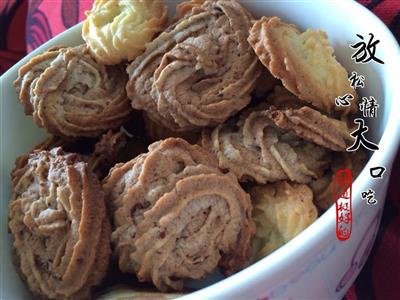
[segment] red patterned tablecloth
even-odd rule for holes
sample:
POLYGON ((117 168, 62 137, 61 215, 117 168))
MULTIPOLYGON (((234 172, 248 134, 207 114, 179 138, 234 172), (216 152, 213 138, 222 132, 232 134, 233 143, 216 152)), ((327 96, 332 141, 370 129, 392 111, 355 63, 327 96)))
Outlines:
MULTIPOLYGON (((84 11, 90 9, 93 0, 0 0, 0 75, 26 54, 54 36, 84 19, 84 11)), ((400 176, 400 151, 393 167, 382 223, 380 227, 376 243, 368 260, 356 282, 348 292, 345 298, 349 300, 362 299, 400 299, 400 189, 398 183, 400 176)), ((395 35, 398 41, 400 40, 400 0, 358 0, 382 19, 389 27, 395 35)))

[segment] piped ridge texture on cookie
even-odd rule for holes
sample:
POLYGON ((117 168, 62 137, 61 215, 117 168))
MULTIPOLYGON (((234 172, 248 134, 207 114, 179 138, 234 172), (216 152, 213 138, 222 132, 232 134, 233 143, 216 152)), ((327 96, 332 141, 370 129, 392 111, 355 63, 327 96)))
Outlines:
POLYGON ((345 120, 339 120, 327 115, 325 115, 312 107, 299 105, 298 98, 282 87, 276 87, 273 93, 265 100, 270 106, 268 109, 267 114, 271 121, 279 128, 293 131, 298 136, 306 140, 314 143, 328 149, 335 151, 345 151, 352 141, 350 134, 350 130, 345 120))
POLYGON ((151 281, 160 291, 182 289, 184 278, 199 279, 210 273, 218 266, 228 275, 248 265, 248 254, 250 239, 255 230, 251 217, 251 204, 249 196, 240 186, 233 174, 224 174, 220 172, 212 155, 197 145, 191 145, 179 138, 170 138, 148 146, 150 151, 126 163, 116 165, 105 179, 103 185, 113 215, 114 229, 112 235, 112 240, 118 260, 120 269, 124 272, 135 272, 140 281, 151 281))
POLYGON ((270 71, 275 77, 280 79, 285 87, 299 98, 311 104, 324 112, 345 115, 356 112, 358 96, 356 92, 351 86, 349 81, 347 72, 344 68, 335 58, 333 54, 333 49, 329 44, 328 38, 326 32, 308 30, 302 33, 298 30, 296 26, 282 22, 280 18, 276 17, 262 17, 260 20, 256 21, 250 31, 248 40, 260 60, 270 71), (335 99, 346 94, 351 94, 353 98, 350 102, 350 106, 342 107, 336 105, 335 99))
POLYGON ((119 66, 105 66, 93 60, 85 44, 70 48, 59 48, 37 56, 30 61, 19 70, 19 75, 14 83, 17 89, 21 101, 27 114, 32 114, 35 122, 39 127, 45 128, 48 132, 58 136, 67 137, 95 137, 108 130, 119 127, 129 116, 131 112, 130 103, 125 91, 125 85, 127 77, 123 69, 119 66))
POLYGON ((153 37, 163 29, 167 21, 167 8, 163 0, 131 0, 127 1, 105 0, 95 0, 91 11, 86 12, 87 18, 83 23, 82 32, 82 37, 86 42, 93 56, 102 63, 109 65, 116 64, 126 60, 130 61, 143 52, 147 43, 151 41, 153 37))
POLYGON ((34 88, 39 77, 50 65, 53 60, 58 56, 60 49, 64 48, 66 47, 54 47, 49 49, 45 52, 32 58, 29 62, 21 67, 18 71, 18 78, 14 81, 14 85, 18 94, 19 99, 24 108, 25 114, 30 115, 34 113, 33 101, 31 99, 33 92, 34 88))
POLYGON ((9 208, 9 228, 13 238, 13 247, 14 261, 33 294, 46 299, 89 299, 92 287, 98 285, 104 276, 108 268, 110 253, 110 238, 111 230, 105 207, 104 198, 100 183, 85 163, 78 161, 76 154, 65 154, 61 148, 55 148, 50 151, 37 151, 30 154, 28 159, 23 164, 19 164, 12 174, 13 193, 9 208))
POLYGON ((176 18, 177 20, 182 18, 187 15, 191 13, 199 7, 206 1, 204 0, 190 0, 179 3, 176 7, 176 18))
POLYGON ((244 111, 236 125, 229 122, 223 124, 210 131, 204 131, 202 135, 202 145, 212 151, 218 159, 220 168, 233 172, 241 181, 254 181, 258 183, 271 182, 288 179, 295 182, 304 183, 310 182, 312 178, 319 178, 322 174, 327 165, 327 151, 322 147, 298 137, 294 132, 277 127, 270 118, 266 103, 244 111))
POLYGON ((151 118, 169 129, 177 131, 186 131, 207 126, 214 126, 224 121, 247 105, 250 100, 250 94, 259 75, 261 70, 258 60, 247 41, 248 31, 251 26, 251 16, 240 4, 235 1, 216 0, 218 1, 206 1, 202 4, 197 6, 168 28, 149 44, 145 52, 131 63, 127 70, 130 78, 127 87, 128 95, 131 99, 133 108, 147 111, 151 118))

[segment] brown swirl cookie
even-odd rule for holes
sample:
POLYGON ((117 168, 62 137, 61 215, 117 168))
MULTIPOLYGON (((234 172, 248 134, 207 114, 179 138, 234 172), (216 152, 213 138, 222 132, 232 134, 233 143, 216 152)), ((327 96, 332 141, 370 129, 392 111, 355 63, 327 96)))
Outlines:
POLYGON ((248 109, 242 113, 236 125, 230 122, 221 125, 210 131, 204 131, 202 137, 202 145, 213 152, 218 159, 220 168, 231 171, 242 181, 254 181, 258 183, 272 182, 282 180, 289 180, 302 183, 310 182, 312 178, 319 178, 328 164, 327 152, 324 148, 300 138, 293 132, 276 126, 269 116, 266 104, 262 103, 259 107, 248 109))
POLYGON ((309 107, 303 107, 299 109, 292 109, 280 110, 273 107, 268 110, 268 115, 275 125, 283 129, 293 130, 297 136, 302 137, 303 139, 311 141, 326 148, 336 151, 345 151, 352 141, 349 130, 345 122, 330 118, 309 107))
POLYGON ((12 174, 13 193, 9 209, 9 228, 13 238, 13 251, 17 267, 31 290, 34 294, 46 299, 86 299, 90 297, 91 288, 99 284, 107 271, 110 253, 110 237, 111 229, 106 213, 103 193, 99 181, 85 163, 79 161, 75 154, 65 154, 59 147, 49 151, 37 151, 30 154, 28 159, 23 166, 19 165, 12 174))
POLYGON ((121 271, 136 273, 140 281, 152 281, 157 288, 163 291, 170 289, 182 290, 184 278, 199 279, 210 273, 219 265, 227 275, 247 266, 250 239, 254 232, 254 225, 251 219, 251 204, 249 196, 240 186, 233 174, 224 174, 220 172, 212 155, 199 146, 191 145, 179 138, 170 138, 149 145, 149 151, 124 164, 117 164, 105 179, 103 185, 107 199, 113 213, 114 229, 112 235, 113 242, 121 271))
MULTIPOLYGON (((135 149, 126 149, 127 145, 130 140, 122 131, 116 131, 110 130, 96 139, 81 138, 73 139, 64 139, 54 136, 49 137, 42 142, 34 146, 28 153, 17 158, 15 163, 16 167, 13 173, 20 168, 25 166, 29 158, 30 154, 43 150, 49 151, 57 147, 61 147, 64 151, 77 154, 77 159, 84 162, 87 162, 89 167, 97 176, 100 179, 105 177, 112 166, 116 163, 122 160, 121 156, 126 152, 131 159, 128 152, 135 152, 135 149)), ((137 145, 130 143, 130 147, 134 147, 137 145)))
POLYGON ((251 15, 236 1, 217 0, 219 1, 205 1, 202 5, 197 4, 190 12, 168 28, 148 45, 146 51, 132 62, 128 68, 129 80, 127 87, 128 96, 132 101, 133 108, 143 110, 151 115, 151 119, 171 130, 178 131, 189 131, 201 127, 218 125, 247 105, 250 100, 250 94, 261 71, 261 66, 247 41, 248 31, 251 26, 251 15))
POLYGON ((86 45, 81 45, 73 48, 59 48, 37 56, 30 61, 19 70, 19 75, 14 83, 19 93, 20 100, 23 104, 27 114, 32 114, 35 122, 39 127, 43 127, 51 134, 64 137, 95 137, 108 130, 119 127, 127 118, 131 112, 130 104, 125 92, 126 74, 121 66, 113 66, 107 67, 96 62, 90 55, 86 45))
POLYGON ((352 141, 350 134, 350 130, 345 120, 339 120, 321 113, 315 109, 307 106, 302 106, 297 97, 282 87, 276 87, 273 93, 266 99, 267 103, 271 105, 267 110, 267 115, 274 123, 279 128, 292 131, 298 136, 306 140, 334 151, 345 151, 352 141))
POLYGON ((34 57, 26 64, 21 67, 18 71, 18 78, 14 81, 14 85, 17 91, 20 101, 24 108, 25 114, 32 115, 34 111, 33 104, 31 101, 31 97, 34 88, 39 77, 50 65, 53 60, 58 56, 60 50, 66 47, 52 47, 42 54, 34 57))

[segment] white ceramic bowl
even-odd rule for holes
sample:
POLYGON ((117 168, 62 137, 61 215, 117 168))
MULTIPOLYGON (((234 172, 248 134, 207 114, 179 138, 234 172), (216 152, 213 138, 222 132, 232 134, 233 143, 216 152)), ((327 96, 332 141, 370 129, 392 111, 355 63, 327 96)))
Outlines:
MULTIPOLYGON (((335 208, 332 207, 308 228, 294 239, 270 255, 242 271, 224 280, 219 275, 213 275, 198 283, 187 283, 203 288, 181 299, 250 299, 291 298, 340 299, 353 282, 364 264, 373 244, 382 213, 391 168, 398 146, 400 131, 400 110, 395 104, 400 98, 400 90, 398 83, 400 64, 400 53, 398 44, 386 26, 376 16, 354 1, 257 1, 242 1, 255 17, 277 15, 285 21, 294 23, 303 29, 308 27, 326 31, 339 61, 344 64, 349 72, 354 70, 366 77, 366 87, 360 91, 362 96, 374 96, 380 105, 377 118, 370 122, 370 140, 379 143, 380 150, 375 152, 362 172, 353 184, 353 231, 350 239, 343 242, 337 240, 335 232, 335 208), (355 64, 350 58, 353 52, 348 45, 357 41, 356 34, 367 35, 371 31, 379 40, 376 55, 384 61, 384 65, 371 62, 367 64, 355 64), (368 188, 374 189, 378 205, 370 206, 361 200, 360 193, 368 188), (368 168, 383 164, 387 169, 383 179, 371 179, 368 168)), ((17 70, 32 57, 50 47, 59 44, 72 46, 81 43, 81 25, 78 24, 37 49, 18 63, 1 77, 1 97, 0 106, 1 120, 1 178, 1 214, 0 299, 27 299, 31 298, 10 260, 10 237, 7 231, 7 220, 8 202, 10 198, 10 183, 9 174, 12 169, 17 156, 27 152, 32 146, 44 138, 44 132, 35 126, 30 117, 25 116, 12 84, 17 75, 17 70)), ((171 12, 178 1, 167 1, 171 12)))

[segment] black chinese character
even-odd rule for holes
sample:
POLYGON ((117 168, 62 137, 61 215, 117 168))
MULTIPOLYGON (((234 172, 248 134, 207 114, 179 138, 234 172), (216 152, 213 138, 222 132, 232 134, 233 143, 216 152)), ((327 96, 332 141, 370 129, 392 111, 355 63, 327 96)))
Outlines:
POLYGON ((382 166, 376 166, 378 167, 374 167, 370 168, 370 176, 373 178, 382 178, 383 175, 386 170, 386 168, 382 166))
POLYGON ((364 88, 364 83, 365 77, 362 75, 358 75, 357 72, 353 71, 349 79, 351 86, 355 89, 359 87, 364 88))
POLYGON ((367 63, 372 60, 373 60, 381 64, 385 63, 380 59, 375 56, 376 49, 376 45, 381 41, 377 39, 377 40, 373 41, 374 37, 373 33, 369 33, 370 37, 368 43, 365 42, 363 36, 359 34, 356 34, 362 41, 359 42, 354 44, 350 45, 350 47, 358 50, 350 57, 355 60, 356 63, 367 63))
POLYGON ((359 110, 363 112, 363 116, 366 117, 373 117, 371 118, 377 117, 377 110, 379 106, 377 103, 376 99, 372 96, 370 96, 369 100, 367 97, 363 97, 361 102, 359 104, 359 110))
POLYGON ((337 106, 341 106, 345 107, 350 105, 350 104, 349 100, 353 100, 354 98, 352 94, 349 93, 342 96, 337 97, 335 100, 336 107, 337 106))
POLYGON ((367 201, 367 204, 372 205, 373 205, 377 204, 377 200, 374 198, 375 192, 374 190, 370 189, 367 190, 369 191, 362 192, 361 195, 362 199, 367 201))
POLYGON ((379 150, 379 146, 369 141, 364 137, 364 133, 365 133, 369 130, 368 126, 366 126, 363 119, 359 118, 356 119, 353 121, 358 124, 358 128, 350 134, 355 140, 354 144, 346 149, 349 152, 358 150, 361 144, 367 149, 371 151, 379 150))

